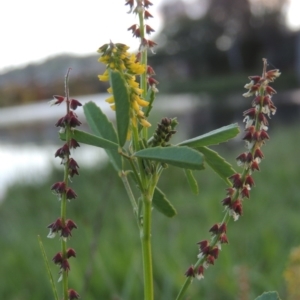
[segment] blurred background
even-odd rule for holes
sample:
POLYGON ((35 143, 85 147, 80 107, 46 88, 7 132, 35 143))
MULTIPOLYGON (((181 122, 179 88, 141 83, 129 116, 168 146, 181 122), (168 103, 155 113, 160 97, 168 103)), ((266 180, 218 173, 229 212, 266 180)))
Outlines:
MULTIPOLYGON (((149 62, 156 72, 159 92, 151 121, 153 132, 157 122, 163 117, 178 117, 179 124, 174 143, 235 122, 242 126, 242 112, 251 106, 251 99, 242 97, 249 75, 260 75, 262 71, 262 58, 268 58, 269 69, 278 68, 283 73, 273 86, 279 93, 272 99, 279 110, 270 121, 270 141, 263 150, 266 158, 261 165, 261 171, 254 174, 256 185, 244 206, 244 214, 237 224, 230 223, 228 231, 229 245, 224 247, 215 265, 207 270, 203 281, 193 283, 185 299, 228 299, 251 300, 266 290, 277 290, 282 299, 300 299, 300 244, 299 157, 300 49, 300 2, 296 0, 154 0, 149 12, 155 17, 147 23, 157 31, 149 38, 158 44, 154 54, 150 53, 149 62)), ((53 299, 49 282, 36 235, 41 235, 49 261, 60 249, 59 239, 49 240, 47 226, 58 217, 60 206, 49 187, 63 176, 60 161, 54 158, 54 153, 60 144, 55 123, 64 113, 64 107, 48 107, 53 94, 64 94, 64 77, 68 68, 72 68, 70 79, 70 94, 81 102, 94 101, 113 119, 112 114, 105 103, 107 83, 99 82, 97 76, 105 70, 98 62, 97 48, 110 40, 130 44, 132 51, 137 51, 138 43, 126 29, 138 21, 119 0, 101 1, 52 1, 46 4, 36 0, 2 2, 0 6, 3 15, 0 21, 2 38, 0 65, 0 156, 1 160, 0 183, 0 298, 16 300, 35 299, 53 299)), ((83 299, 142 299, 140 243, 131 207, 120 181, 109 164, 103 151, 82 146, 73 153, 80 166, 80 176, 74 179, 74 186, 79 197, 68 206, 68 214, 79 226, 69 243, 77 252, 78 258, 71 262, 70 283, 81 295, 83 299)), ((181 170, 168 168, 159 185, 178 210, 178 214, 173 220, 167 219, 155 211, 153 226, 155 287, 156 299, 174 299, 184 280, 184 272, 196 259, 198 241, 209 238, 208 230, 213 224, 222 220, 222 206, 220 202, 225 196, 225 184, 209 169, 195 174, 200 188, 200 195, 191 194, 181 170)), ((245 150, 239 137, 228 143, 215 148, 235 167, 235 157, 245 150)), ((82 110, 78 109, 79 118, 87 130, 82 110)), ((50 264, 55 280, 59 270, 50 264)))

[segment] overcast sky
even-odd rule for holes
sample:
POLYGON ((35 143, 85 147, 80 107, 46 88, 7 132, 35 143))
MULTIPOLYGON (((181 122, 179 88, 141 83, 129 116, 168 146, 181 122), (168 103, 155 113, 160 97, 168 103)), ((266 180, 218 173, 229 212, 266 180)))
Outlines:
MULTIPOLYGON (((131 45, 132 49, 137 48, 137 41, 136 44, 127 29, 131 25, 138 22, 137 17, 131 14, 127 14, 129 8, 124 5, 125 0, 53 0, 49 1, 33 0, 4 0, 0 2, 0 26, 1 30, 0 73, 10 68, 41 60, 61 53, 88 54, 96 53, 97 49, 103 44, 107 42, 111 39, 114 42, 122 42, 131 45)), ((154 18, 149 20, 149 24, 158 32, 162 24, 158 9, 163 3, 175 0, 152 0, 153 6, 149 9, 154 18)), ((290 0, 291 2, 288 12, 290 25, 299 28, 300 24, 300 0, 290 0)), ((195 0, 184 0, 187 2, 192 2, 195 0)))

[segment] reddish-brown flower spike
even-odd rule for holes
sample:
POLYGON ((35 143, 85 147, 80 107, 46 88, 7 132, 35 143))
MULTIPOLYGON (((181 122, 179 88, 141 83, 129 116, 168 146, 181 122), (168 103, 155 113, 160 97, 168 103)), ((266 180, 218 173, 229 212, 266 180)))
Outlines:
POLYGON ((125 4, 125 5, 129 5, 131 9, 134 5, 134 0, 127 0, 125 4))
POLYGON ((62 263, 60 264, 60 268, 65 271, 69 271, 70 269, 70 265, 67 259, 63 259, 62 263))
POLYGON ((235 173, 237 174, 234 174, 228 178, 233 182, 233 187, 238 189, 238 188, 242 187, 241 175, 239 173, 235 173))
POLYGON ((263 130, 260 132, 260 139, 263 140, 270 139, 270 138, 267 132, 263 130))
POLYGON ((221 244, 226 243, 228 243, 228 240, 226 234, 221 234, 219 240, 221 244))
POLYGON ((73 127, 80 126, 82 124, 78 119, 76 114, 71 111, 70 112, 68 118, 69 123, 70 127, 75 128, 73 127))
POLYGON ((250 152, 248 152, 246 160, 247 163, 251 163, 253 159, 252 153, 250 152))
POLYGON ((267 119, 263 113, 259 113, 258 116, 259 121, 262 123, 264 124, 262 125, 268 126, 269 124, 268 125, 268 120, 267 119))
POLYGON ((70 142, 70 148, 76 149, 76 148, 80 147, 80 145, 75 139, 71 139, 70 142))
POLYGON ((253 138, 253 134, 249 131, 247 133, 246 131, 245 137, 244 135, 243 140, 250 142, 251 142, 253 138))
POLYGON ((218 258, 219 252, 219 248, 218 247, 214 247, 214 248, 210 250, 210 255, 214 257, 216 260, 218 258))
POLYGON ((155 32, 156 31, 149 26, 150 25, 145 25, 146 32, 147 34, 151 34, 151 32, 155 32))
POLYGON ((61 218, 58 218, 56 221, 48 225, 47 228, 50 228, 54 233, 54 231, 58 231, 62 229, 63 226, 61 218))
POLYGON ((79 101, 75 99, 71 99, 70 104, 70 106, 72 110, 76 110, 78 106, 82 106, 82 105, 79 101))
POLYGON ((271 87, 272 86, 267 86, 266 89, 267 94, 271 95, 276 94, 276 90, 271 87))
POLYGON ((197 243, 199 246, 201 251, 205 248, 209 246, 209 242, 206 240, 202 240, 204 241, 201 241, 197 243))
POLYGON ((214 224, 210 229, 209 232, 211 232, 213 234, 218 234, 219 230, 219 225, 218 224, 214 224))
POLYGON ((61 264, 63 260, 63 257, 61 252, 58 252, 52 259, 52 260, 54 263, 55 264, 61 264))
POLYGON ((227 206, 231 204, 231 197, 230 196, 225 198, 221 201, 224 206, 227 206))
POLYGON ((64 193, 66 188, 65 182, 57 182, 53 184, 50 189, 55 192, 55 193, 60 194, 64 193))
POLYGON ((259 165, 257 161, 253 161, 251 164, 251 170, 254 171, 255 170, 259 171, 260 170, 259 165))
POLYGON ((72 237, 71 231, 70 228, 69 229, 66 225, 65 227, 63 227, 61 231, 61 235, 59 235, 65 239, 69 237, 72 237))
POLYGON ((67 258, 74 257, 76 257, 76 253, 74 249, 70 248, 67 250, 67 258))
POLYGON ((193 265, 192 267, 191 265, 185 273, 186 276, 189 277, 195 277, 194 269, 193 265))
POLYGON ((144 0, 144 7, 147 8, 149 8, 147 7, 154 5, 148 0, 144 0))
POLYGON ((150 66, 148 64, 147 69, 147 74, 151 76, 156 75, 154 69, 150 66))
POLYGON ((197 270, 196 275, 196 276, 198 280, 200 280, 204 278, 204 268, 201 264, 197 270))
POLYGON ((243 112, 243 116, 248 116, 252 118, 252 120, 255 116, 256 114, 256 110, 255 108, 251 108, 243 112))
POLYGON ((254 182, 253 178, 249 175, 247 175, 245 181, 245 185, 250 187, 250 189, 253 185, 254 187, 254 182))
POLYGON ((73 175, 79 175, 79 173, 77 169, 73 169, 69 168, 69 175, 71 178, 75 176, 73 175))
POLYGON ((54 95, 53 98, 55 98, 48 103, 52 106, 53 105, 60 105, 65 99, 65 97, 63 96, 58 95, 54 95))
POLYGON ((69 200, 74 199, 78 196, 77 195, 74 191, 73 189, 69 188, 67 188, 66 191, 66 198, 69 200))
POLYGON ((242 215, 242 203, 239 199, 237 200, 231 204, 231 207, 230 207, 236 214, 241 215, 242 215))
POLYGON ((247 159, 247 153, 244 153, 240 154, 237 158, 236 156, 237 164, 240 166, 244 165, 247 159))
POLYGON ((148 10, 145 10, 144 14, 144 18, 146 19, 153 18, 153 17, 149 12, 148 10))
POLYGON ((153 41, 149 40, 147 40, 147 44, 149 48, 152 48, 158 44, 153 41))
POLYGON ((202 257, 202 254, 204 255, 205 255, 209 254, 211 250, 210 247, 211 246, 208 246, 202 249, 201 250, 202 253, 201 255, 202 257))
POLYGON ((259 106, 262 100, 262 96, 257 96, 253 99, 252 104, 253 105, 251 106, 256 107, 258 104, 259 106))
POLYGON ((254 159, 259 158, 261 160, 264 156, 262 151, 258 148, 257 148, 254 153, 254 159))
POLYGON ((61 117, 55 124, 56 127, 63 127, 64 128, 66 124, 65 121, 65 117, 61 117))
POLYGON ((148 83, 150 86, 157 85, 159 82, 152 77, 149 77, 148 79, 148 83))
POLYGON ((243 188, 241 192, 241 197, 244 198, 250 198, 250 193, 248 188, 247 187, 243 187, 243 188))
POLYGON ((68 145, 67 143, 62 146, 64 147, 59 148, 55 153, 55 157, 65 158, 68 155, 70 155, 70 150, 68 145))
POLYGON ((76 161, 72 158, 70 158, 69 161, 69 169, 73 171, 76 171, 76 174, 78 174, 77 170, 79 167, 79 166, 76 161))
POLYGON ((219 228, 219 229, 218 233, 222 233, 220 234, 226 233, 227 229, 227 227, 226 223, 222 223, 219 228))
POLYGON ((140 28, 138 28, 133 32, 133 36, 138 37, 136 38, 140 38, 141 37, 140 32, 140 28))
POLYGON ((66 221, 66 226, 71 230, 75 228, 76 229, 77 229, 77 225, 70 219, 69 219, 67 220, 66 221))
POLYGON ((248 77, 252 82, 253 80, 253 84, 257 84, 261 79, 261 76, 255 75, 257 76, 250 76, 248 77))
POLYGON ((67 238, 72 236, 71 232, 74 228, 77 229, 77 225, 71 220, 69 219, 65 221, 67 222, 66 223, 64 227, 62 228, 61 233, 61 237, 66 238, 67 238))
POLYGON ((278 69, 272 69, 274 70, 270 70, 266 72, 266 78, 270 81, 268 82, 273 82, 276 78, 280 76, 281 73, 280 73, 278 69))
POLYGON ((209 264, 214 265, 215 258, 211 255, 208 255, 206 259, 206 262, 209 264))
POLYGON ((256 131, 256 133, 255 131, 252 137, 252 140, 257 142, 260 141, 261 141, 260 136, 260 132, 256 131))
POLYGON ((73 289, 69 289, 68 292, 68 296, 69 300, 78 299, 80 298, 79 294, 74 290, 73 289))
POLYGON ((138 26, 139 25, 135 24, 131 26, 126 30, 131 31, 132 31, 133 35, 135 32, 138 27, 138 26))
POLYGON ((230 196, 234 196, 232 195, 234 194, 236 190, 234 188, 230 187, 228 188, 226 188, 226 195, 230 196))

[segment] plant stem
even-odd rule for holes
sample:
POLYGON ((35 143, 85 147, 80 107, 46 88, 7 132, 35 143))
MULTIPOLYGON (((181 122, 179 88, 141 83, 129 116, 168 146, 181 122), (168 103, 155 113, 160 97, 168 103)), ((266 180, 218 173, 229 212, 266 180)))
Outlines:
POLYGON ((181 300, 186 291, 190 285, 192 281, 192 278, 190 277, 188 277, 185 282, 180 291, 176 299, 177 300, 181 300))
MULTIPOLYGON (((68 300, 68 271, 64 270, 62 270, 63 292, 63 298, 64 300, 68 300)), ((69 91, 68 84, 69 74, 71 69, 69 68, 65 77, 65 89, 66 105, 67 113, 68 115, 70 110, 69 91)), ((63 195, 62 193, 61 206, 61 219, 64 225, 66 220, 67 200, 66 193, 64 193, 63 195)), ((64 166, 64 180, 66 188, 67 188, 68 184, 68 180, 69 160, 69 154, 68 156, 67 154, 66 159, 64 166)), ((67 255, 67 243, 66 239, 62 238, 61 241, 61 249, 62 255, 65 259, 67 255)), ((69 125, 67 126, 66 127, 66 141, 69 147, 70 143, 71 135, 71 130, 69 125)))
POLYGON ((127 192, 127 194, 129 198, 132 205, 135 216, 139 217, 138 216, 138 207, 134 196, 128 181, 126 173, 123 171, 121 171, 120 176, 122 180, 124 185, 127 192))
POLYGON ((148 193, 143 195, 143 223, 141 228, 140 235, 142 246, 143 265, 144 275, 144 300, 154 300, 153 281, 152 258, 151 239, 151 228, 152 208, 151 201, 152 197, 152 193, 148 193))

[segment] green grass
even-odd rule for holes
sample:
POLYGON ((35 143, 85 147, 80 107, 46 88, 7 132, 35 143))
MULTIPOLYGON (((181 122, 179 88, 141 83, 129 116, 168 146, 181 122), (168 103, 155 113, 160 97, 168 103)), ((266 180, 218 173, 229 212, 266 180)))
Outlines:
MULTIPOLYGON (((228 229, 229 245, 224 245, 216 263, 205 272, 205 279, 199 282, 195 280, 188 292, 188 299, 223 300, 239 299, 240 293, 248 293, 249 299, 253 299, 266 290, 278 290, 282 299, 287 299, 284 281, 282 276, 290 250, 300 244, 300 228, 299 173, 298 160, 299 150, 297 146, 298 130, 296 126, 270 131, 271 140, 263 149, 265 157, 261 165, 261 171, 254 174, 255 184, 250 199, 244 201, 244 215, 236 222, 230 222, 228 229), (249 285, 249 290, 241 290, 245 283, 249 285)), ((68 205, 68 215, 78 224, 78 229, 73 231, 73 237, 68 244, 77 251, 77 259, 71 259, 70 286, 76 289, 81 295, 82 299, 141 300, 143 293, 139 235, 130 204, 125 194, 120 179, 116 177, 110 167, 103 167, 98 169, 90 170, 80 169, 80 176, 74 179, 74 186, 79 197, 68 205)), ((0 207, 0 247, 1 251, 0 268, 0 299, 21 300, 54 299, 36 236, 41 235, 49 261, 61 249, 58 239, 47 239, 48 230, 46 226, 51 223, 59 216, 60 204, 50 191, 51 184, 61 179, 63 174, 55 170, 47 183, 32 186, 17 185, 12 187, 0 207)), ((178 216, 169 220, 154 210, 153 233, 153 245, 155 284, 155 299, 170 300, 174 298, 185 278, 184 273, 189 266, 195 262, 198 251, 196 243, 209 237, 208 229, 215 223, 221 221, 223 216, 221 201, 225 195, 225 184, 210 170, 195 173, 200 187, 200 193, 197 197, 189 191, 182 170, 170 168, 165 171, 159 185, 178 210, 178 216)), ((233 163, 235 157, 244 150, 241 142, 221 149, 223 156, 233 163)), ((50 262, 51 269, 55 280, 58 280, 58 268, 50 262)))

